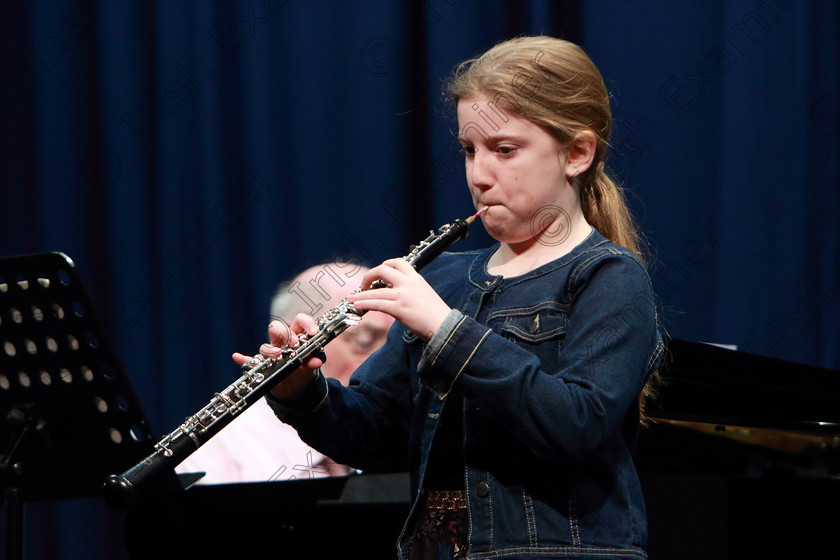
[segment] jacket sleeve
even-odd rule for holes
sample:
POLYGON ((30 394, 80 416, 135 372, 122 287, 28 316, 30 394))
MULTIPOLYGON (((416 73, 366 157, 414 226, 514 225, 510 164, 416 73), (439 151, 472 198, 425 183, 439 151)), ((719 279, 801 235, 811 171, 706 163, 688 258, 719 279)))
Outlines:
POLYGON ((550 373, 543 371, 538 357, 457 310, 452 312, 426 348, 418 368, 421 382, 438 394, 445 394, 456 384, 465 395, 544 460, 569 465, 582 462, 618 432, 631 406, 635 405, 648 374, 657 362, 661 348, 651 286, 646 272, 639 262, 627 255, 608 253, 570 275, 571 309, 558 367, 550 373))
POLYGON ((299 397, 293 400, 280 401, 269 394, 267 401, 280 420, 296 428, 301 439, 336 462, 364 470, 394 461, 400 462, 405 457, 411 398, 409 393, 411 384, 405 347, 401 340, 402 326, 396 322, 389 332, 387 343, 365 361, 352 375, 349 387, 344 387, 334 379, 328 379, 319 373, 299 397))

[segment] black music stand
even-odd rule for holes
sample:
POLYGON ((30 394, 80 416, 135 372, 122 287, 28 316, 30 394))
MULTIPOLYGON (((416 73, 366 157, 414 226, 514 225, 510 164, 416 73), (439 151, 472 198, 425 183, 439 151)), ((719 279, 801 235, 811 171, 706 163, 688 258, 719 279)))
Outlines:
MULTIPOLYGON (((46 253, 0 259, 0 480, 6 511, 6 559, 16 560, 22 557, 24 502, 90 498, 103 496, 103 482, 109 474, 123 471, 152 452, 154 439, 143 411, 117 356, 97 319, 72 259, 61 253, 46 253)), ((173 471, 170 489, 180 488, 173 471)))

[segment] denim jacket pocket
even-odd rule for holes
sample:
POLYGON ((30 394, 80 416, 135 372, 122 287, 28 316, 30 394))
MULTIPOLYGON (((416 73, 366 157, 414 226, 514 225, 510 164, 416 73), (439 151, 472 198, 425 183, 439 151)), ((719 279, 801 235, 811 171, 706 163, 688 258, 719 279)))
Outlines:
POLYGON ((488 317, 491 323, 495 320, 502 321, 500 328, 501 335, 539 357, 543 371, 549 372, 556 366, 564 341, 567 327, 569 306, 555 301, 545 301, 532 306, 513 308, 495 311, 488 317))

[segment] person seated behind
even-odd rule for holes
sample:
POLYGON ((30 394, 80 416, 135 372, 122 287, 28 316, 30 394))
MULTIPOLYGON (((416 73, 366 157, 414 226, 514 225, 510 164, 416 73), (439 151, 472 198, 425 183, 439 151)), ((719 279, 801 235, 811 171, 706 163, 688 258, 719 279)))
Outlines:
MULTIPOLYGON (((336 463, 307 445, 299 438, 295 429, 279 421, 262 399, 248 408, 236 419, 179 465, 175 468, 178 473, 206 472, 198 484, 215 484, 343 476, 351 473, 353 469, 336 463)), ((309 268, 278 287, 271 304, 272 322, 282 321, 289 323, 298 312, 317 316, 332 308, 356 287, 367 268, 343 263, 330 263, 309 268)), ((381 312, 368 312, 358 325, 349 328, 323 348, 328 360, 321 369, 324 374, 347 386, 354 370, 384 342, 394 318, 381 312)))

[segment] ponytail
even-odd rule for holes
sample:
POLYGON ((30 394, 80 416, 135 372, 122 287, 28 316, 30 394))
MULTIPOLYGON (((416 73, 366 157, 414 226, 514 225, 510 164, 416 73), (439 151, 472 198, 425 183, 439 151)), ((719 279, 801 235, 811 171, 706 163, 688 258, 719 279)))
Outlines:
MULTIPOLYGON (((613 243, 629 250, 644 264, 645 256, 642 250, 641 237, 627 206, 623 189, 614 182, 605 171, 603 162, 599 162, 594 168, 581 176, 580 195, 582 211, 588 223, 613 243)), ((658 370, 652 373, 639 396, 640 421, 643 426, 649 425, 650 419, 646 412, 646 405, 657 398, 657 387, 661 380, 658 370)))
POLYGON ((613 243, 629 250, 644 263, 645 261, 640 235, 627 205, 624 190, 613 181, 605 171, 602 160, 589 171, 581 176, 580 193, 582 211, 587 222, 613 243))

